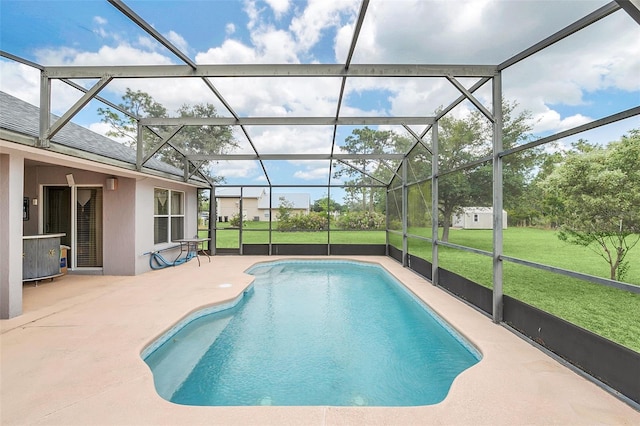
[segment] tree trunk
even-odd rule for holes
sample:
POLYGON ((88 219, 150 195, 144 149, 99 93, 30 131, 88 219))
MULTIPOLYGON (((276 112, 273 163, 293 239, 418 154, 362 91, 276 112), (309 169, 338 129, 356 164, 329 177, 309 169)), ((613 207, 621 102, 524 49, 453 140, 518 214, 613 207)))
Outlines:
POLYGON ((374 210, 374 192, 371 188, 371 190, 369 190, 369 212, 373 212, 374 210))
POLYGON ((450 225, 450 220, 449 220, 447 215, 445 214, 443 221, 443 230, 442 241, 444 242, 448 242, 450 225))

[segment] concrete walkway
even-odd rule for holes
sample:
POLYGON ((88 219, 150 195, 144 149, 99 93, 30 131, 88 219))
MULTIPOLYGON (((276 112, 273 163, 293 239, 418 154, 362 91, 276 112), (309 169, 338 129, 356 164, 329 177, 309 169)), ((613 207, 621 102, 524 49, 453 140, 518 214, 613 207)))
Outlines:
POLYGON ((38 285, 26 284, 24 288, 24 315, 1 322, 0 425, 44 424, 67 425, 193 425, 201 424, 250 425, 405 425, 434 424, 504 425, 527 424, 601 424, 624 425, 640 424, 640 413, 563 366, 501 326, 427 282, 388 257, 349 257, 353 259, 379 262, 410 288, 479 348, 484 358, 456 379, 448 396, 442 403, 431 406, 393 408, 379 407, 203 407, 181 406, 165 401, 156 394, 151 372, 140 357, 140 351, 179 319, 200 307, 234 299, 253 279, 242 272, 256 262, 274 260, 279 257, 237 256, 217 256, 199 266, 193 261, 180 266, 132 277, 88 276, 69 275, 38 285))

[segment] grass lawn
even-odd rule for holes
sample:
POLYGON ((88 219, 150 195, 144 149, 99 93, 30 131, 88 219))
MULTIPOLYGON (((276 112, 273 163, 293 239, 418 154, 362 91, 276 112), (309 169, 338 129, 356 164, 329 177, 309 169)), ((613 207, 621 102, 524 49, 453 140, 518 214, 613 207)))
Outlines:
MULTIPOLYGON (((640 353, 640 295, 516 264, 504 262, 504 290, 505 294, 537 307, 634 350, 640 353)), ((607 263, 589 249, 565 243, 559 240, 554 231, 528 228, 510 228, 505 230, 503 243, 505 255, 602 277, 609 278, 609 268, 607 263)), ((487 287, 492 287, 492 265, 490 257, 440 246, 439 251, 440 266, 487 287)), ((492 252, 492 232, 488 230, 467 230, 451 229, 449 242, 492 252)), ((385 231, 331 231, 331 243, 385 244, 385 231)), ((275 223, 272 243, 327 243, 327 232, 278 232, 275 223)), ((268 222, 247 222, 243 232, 243 243, 268 243, 268 222)), ((640 285, 640 244, 627 255, 631 267, 623 281, 640 285)), ((235 229, 224 229, 217 232, 217 246, 237 248, 239 231, 235 229)), ((409 239, 409 253, 431 261, 431 243, 416 239, 409 239)), ((426 236, 430 235, 430 229, 412 228, 409 233, 426 236)), ((390 233, 390 242, 398 248, 402 247, 401 237, 390 233)))
MULTIPOLYGON (((640 295, 516 264, 504 262, 504 293, 555 315, 634 350, 640 353, 640 295)), ((565 243, 559 240, 554 231, 525 228, 511 228, 504 231, 504 251, 506 255, 605 278, 609 278, 609 265, 589 249, 565 243)), ((440 246, 439 251, 439 265, 487 287, 492 288, 492 263, 489 257, 440 246)), ((492 250, 491 230, 451 230, 449 242, 490 251, 492 250)), ((640 244, 627 255, 631 267, 623 281, 640 285, 640 244)), ((417 240, 409 240, 409 253, 431 260, 431 243, 417 240)))
MULTIPOLYGON (((352 231, 332 230, 330 236, 332 244, 385 244, 386 240, 385 231, 352 231)), ((323 231, 311 232, 300 231, 292 232, 281 232, 277 231, 277 223, 273 223, 272 243, 277 244, 295 243, 300 244, 327 244, 328 240, 328 233, 323 231)), ((243 244, 269 244, 268 222, 258 222, 250 221, 245 223, 242 234, 243 244)), ((218 229, 216 239, 218 248, 239 248, 239 229, 230 227, 227 223, 218 223, 218 229)), ((199 235, 206 235, 206 231, 200 231, 199 235)))

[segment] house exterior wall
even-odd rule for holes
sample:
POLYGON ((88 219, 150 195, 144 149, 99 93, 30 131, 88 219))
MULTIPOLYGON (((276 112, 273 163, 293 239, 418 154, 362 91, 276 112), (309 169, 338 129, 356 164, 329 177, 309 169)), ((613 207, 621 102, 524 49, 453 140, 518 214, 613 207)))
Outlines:
MULTIPOLYGON (((239 212, 239 198, 233 197, 221 197, 217 199, 217 221, 221 216, 224 222, 225 217, 229 220, 239 212)), ((243 198, 243 212, 244 220, 250 221, 254 220, 254 217, 258 217, 261 213, 258 209, 258 198, 243 198)))
POLYGON ((135 275, 135 260, 133 238, 135 234, 135 179, 122 177, 118 177, 118 188, 114 191, 104 189, 105 180, 113 175, 74 168, 54 165, 40 165, 36 166, 25 167, 25 196, 29 196, 31 201, 35 198, 39 200, 38 206, 30 206, 30 220, 22 223, 24 235, 32 235, 43 233, 41 216, 43 212, 43 186, 67 186, 66 174, 73 174, 75 185, 80 186, 102 187, 103 205, 102 210, 103 243, 102 247, 103 259, 103 275, 135 275))
POLYGON ((103 260, 103 274, 108 275, 136 275, 136 260, 135 244, 132 240, 136 234, 136 223, 135 219, 136 211, 135 194, 136 182, 134 178, 118 177, 118 190, 103 190, 103 223, 104 227, 103 238, 104 249, 103 260))
POLYGON ((179 249, 175 248, 177 244, 173 242, 154 244, 154 188, 160 188, 184 192, 185 226, 184 235, 186 239, 197 235, 197 189, 177 182, 171 182, 153 178, 146 178, 137 180, 135 192, 135 217, 136 229, 134 258, 136 274, 142 273, 150 270, 148 252, 169 249, 171 249, 163 253, 163 257, 170 259, 179 253, 179 249))
POLYGON ((22 208, 24 177, 23 173, 24 165, 24 157, 20 155, 8 155, 0 153, 0 234, 3 238, 0 238, 0 319, 12 318, 22 314, 22 232, 21 227, 16 225, 22 222, 22 208))
POLYGON ((240 200, 237 198, 228 198, 217 198, 217 216, 216 220, 220 221, 225 221, 231 220, 231 218, 239 212, 239 208, 236 204, 240 200))
MULTIPOLYGON (((174 179, 176 169, 157 161, 158 173, 165 174, 167 179, 136 171, 131 160, 135 155, 127 157, 120 149, 120 145, 101 136, 76 126, 72 133, 81 140, 86 135, 86 150, 76 150, 54 140, 51 149, 37 148, 37 109, 26 117, 27 126, 18 129, 0 128, 0 318, 10 318, 22 314, 23 268, 23 236, 43 234, 43 188, 47 185, 68 187, 66 174, 72 174, 77 187, 85 186, 102 188, 102 216, 95 218, 103 232, 102 246, 97 247, 102 253, 102 268, 83 272, 111 275, 132 275, 150 271, 148 252, 175 246, 175 242, 154 246, 154 223, 153 218, 154 188, 164 188, 184 192, 184 237, 192 237, 197 234, 197 187, 174 179), (106 178, 117 177, 118 185, 117 190, 107 190, 106 178), (29 197, 28 211, 30 220, 23 220, 24 197, 29 197), (103 156, 102 152, 110 147, 116 151, 114 157, 103 156), (97 143, 103 150, 91 150, 97 143)), ((174 249, 173 256, 179 252, 174 249)), ((14 111, 24 111, 18 108, 14 111)))
POLYGON ((244 220, 249 221, 253 221, 257 216, 260 221, 260 212, 258 209, 258 199, 254 198, 244 198, 243 201, 243 208, 244 220))
MULTIPOLYGON (((77 186, 103 187, 103 213, 102 217, 103 233, 103 261, 102 274, 107 275, 133 275, 142 273, 150 270, 148 252, 177 246, 173 243, 154 245, 153 210, 154 188, 164 188, 183 192, 185 205, 185 237, 194 237, 197 233, 197 188, 177 182, 151 177, 119 176, 113 173, 102 173, 64 165, 48 164, 24 167, 24 160, 18 176, 24 177, 19 193, 19 199, 13 207, 19 209, 20 217, 14 223, 20 223, 22 227, 13 225, 11 228, 19 235, 18 243, 13 242, 13 247, 22 247, 22 235, 32 235, 43 233, 41 216, 43 211, 43 187, 47 185, 60 186, 68 186, 66 175, 72 173, 77 186), (22 201, 24 195, 30 198, 30 217, 28 221, 22 221, 22 201), (106 178, 116 176, 118 180, 118 188, 114 191, 105 189, 106 178), (38 206, 33 205, 32 199, 38 199, 38 206)), ((21 256, 12 266, 11 273, 16 274, 21 290, 22 282, 21 256)), ((175 250, 167 253, 168 258, 179 253, 175 250)), ((11 158, 23 158, 18 154, 12 153, 11 158)), ((3 208, 0 213, 5 214, 3 208)))

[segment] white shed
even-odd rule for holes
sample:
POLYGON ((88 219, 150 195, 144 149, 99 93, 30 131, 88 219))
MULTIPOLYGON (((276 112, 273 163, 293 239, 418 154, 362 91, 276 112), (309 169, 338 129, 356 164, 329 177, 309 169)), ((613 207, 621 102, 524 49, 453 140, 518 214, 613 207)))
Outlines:
MULTIPOLYGON (((493 229, 493 207, 463 207, 459 212, 453 215, 452 220, 452 226, 456 228, 469 229, 493 229)), ((507 228, 507 213, 504 209, 502 212, 503 230, 507 228)))

